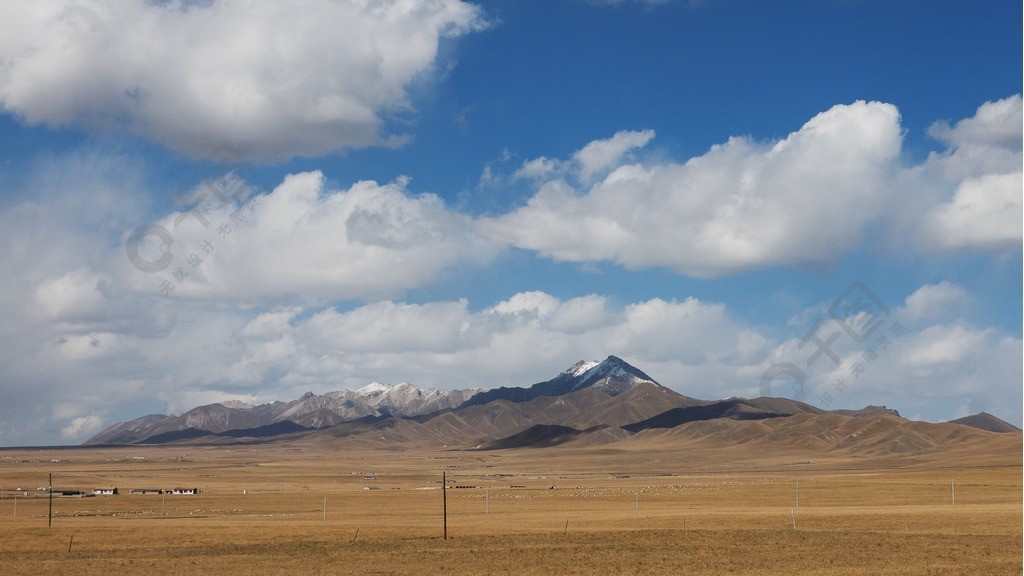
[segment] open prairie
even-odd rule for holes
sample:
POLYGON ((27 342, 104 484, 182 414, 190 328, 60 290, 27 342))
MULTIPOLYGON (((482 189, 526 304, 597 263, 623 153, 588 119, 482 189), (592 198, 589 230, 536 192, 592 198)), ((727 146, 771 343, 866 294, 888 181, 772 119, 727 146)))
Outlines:
POLYGON ((818 459, 794 453, 747 450, 688 452, 667 440, 625 443, 624 447, 563 447, 489 451, 441 450, 349 450, 313 444, 0 450, 0 564, 3 574, 423 574, 1020 574, 1022 569, 1022 474, 1019 436, 1001 438, 992 451, 932 456, 926 459, 846 456, 818 459), (55 491, 118 487, 119 496, 53 498, 52 527, 47 528, 48 498, 35 495, 52 472, 55 491), (131 489, 197 487, 199 495, 130 494, 131 489), (443 540, 441 473, 447 474, 448 540, 443 540))

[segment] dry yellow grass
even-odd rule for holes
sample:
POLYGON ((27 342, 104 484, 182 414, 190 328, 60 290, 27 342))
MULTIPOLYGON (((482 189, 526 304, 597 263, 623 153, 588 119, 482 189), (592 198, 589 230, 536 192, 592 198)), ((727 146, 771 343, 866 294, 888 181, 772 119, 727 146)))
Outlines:
POLYGON ((634 445, 630 450, 560 449, 483 452, 443 451, 349 451, 307 446, 125 448, 0 452, 0 574, 423 574, 1021 574, 1022 471, 1019 453, 988 454, 951 463, 940 456, 926 461, 794 460, 791 455, 686 455, 659 445, 634 445), (123 495, 108 497, 54 499, 53 528, 46 528, 47 499, 20 497, 14 519, 13 487, 33 491, 53 472, 55 487, 76 489, 199 486, 200 496, 123 495), (462 487, 448 490, 449 541, 441 540, 441 469, 462 487), (956 485, 956 506, 951 503, 950 480, 956 485))

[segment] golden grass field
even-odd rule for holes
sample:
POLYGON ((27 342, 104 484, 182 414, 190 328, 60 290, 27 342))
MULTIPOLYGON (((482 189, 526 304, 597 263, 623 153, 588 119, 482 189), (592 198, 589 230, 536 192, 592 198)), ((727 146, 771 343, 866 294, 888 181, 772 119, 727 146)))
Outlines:
POLYGON ((324 445, 270 445, 219 447, 126 447, 0 451, 0 574, 137 575, 164 574, 688 574, 1020 574, 1022 570, 1022 472, 1020 451, 955 458, 857 460, 851 457, 796 460, 794 454, 691 454, 654 443, 623 448, 550 448, 485 452, 430 450, 404 451, 332 449, 324 445), (52 472, 56 490, 117 486, 122 495, 54 499, 53 527, 47 528, 47 498, 13 497, 15 487, 34 493, 52 472), (199 486, 197 496, 131 495, 130 488, 169 488, 199 486), (448 540, 442 540, 442 469, 452 482, 447 492, 448 540), (952 503, 950 481, 955 484, 956 504, 952 503))

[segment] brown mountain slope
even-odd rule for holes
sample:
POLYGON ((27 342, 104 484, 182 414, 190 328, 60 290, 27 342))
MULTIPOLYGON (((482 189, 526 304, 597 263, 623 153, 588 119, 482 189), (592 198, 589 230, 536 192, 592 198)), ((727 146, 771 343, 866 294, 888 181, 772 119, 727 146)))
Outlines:
POLYGON ((870 405, 863 408, 854 410, 844 409, 839 409, 832 411, 837 414, 851 416, 870 416, 885 415, 900 416, 897 410, 888 408, 885 406, 878 406, 870 405))
MULTIPOLYGON (((430 437, 443 438, 443 444, 471 447, 517 434, 535 425, 563 426, 583 430, 603 425, 615 428, 650 417, 675 407, 696 405, 703 402, 682 395, 654 383, 641 383, 615 397, 596 387, 589 387, 561 396, 540 396, 524 402, 497 400, 480 405, 472 405, 455 411, 441 413, 422 422, 430 437)), ((601 435, 606 438, 620 438, 621 432, 617 435, 601 435)))
POLYGON ((149 431, 149 436, 192 428, 200 429, 215 433, 236 429, 250 429, 266 424, 259 416, 247 410, 241 410, 227 407, 218 403, 198 407, 178 416, 172 416, 160 422, 159 426, 149 431))
POLYGON ((421 424, 446 439, 445 443, 475 445, 479 442, 511 435, 538 423, 524 415, 522 405, 504 400, 498 400, 487 404, 473 406, 453 412, 444 413, 421 424))
POLYGON ((1021 432, 1021 429, 998 418, 986 412, 980 412, 980 413, 949 421, 949 423, 967 426, 987 431, 999 433, 1004 433, 1021 432))
POLYGON ((151 434, 149 432, 169 417, 163 414, 151 414, 126 422, 117 422, 105 428, 84 444, 126 444, 140 440, 151 434))
POLYGON ((485 450, 492 450, 518 448, 543 448, 563 444, 588 433, 588 431, 582 431, 566 426, 537 424, 507 437, 483 443, 478 449, 485 450))
POLYGON ((677 442, 682 446, 699 446, 703 448, 721 448, 740 445, 748 445, 766 450, 778 450, 809 454, 836 453, 865 456, 900 456, 923 455, 955 449, 968 450, 976 446, 988 451, 995 445, 1017 446, 1021 445, 1021 435, 1002 435, 945 423, 937 424, 907 420, 889 415, 869 417, 855 417, 836 414, 805 414, 787 417, 753 420, 716 419, 690 422, 671 429, 648 429, 635 435, 629 442, 661 438, 677 442))
POLYGON ((708 402, 681 395, 665 387, 648 383, 642 383, 615 397, 593 406, 589 412, 580 414, 568 423, 577 428, 587 428, 601 424, 618 427, 647 419, 672 409, 704 405, 708 402))
POLYGON ((345 421, 343 417, 333 411, 325 409, 319 409, 311 412, 305 413, 293 420, 296 423, 311 428, 325 428, 337 425, 345 421))
POLYGON ((744 403, 758 410, 765 412, 783 414, 797 414, 802 413, 821 414, 827 412, 810 404, 787 398, 761 397, 750 399, 739 399, 744 403))

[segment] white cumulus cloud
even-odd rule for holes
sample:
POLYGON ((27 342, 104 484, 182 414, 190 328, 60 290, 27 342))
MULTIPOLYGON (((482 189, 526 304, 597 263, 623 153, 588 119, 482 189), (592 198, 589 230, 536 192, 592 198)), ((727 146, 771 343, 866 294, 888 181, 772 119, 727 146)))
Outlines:
POLYGON ((433 70, 440 42, 483 27, 479 8, 457 0, 392 0, 378 3, 353 0, 302 0, 290 2, 249 2, 241 0, 217 0, 208 3, 93 0, 40 0, 28 4, 12 2, 0 4, 0 106, 31 124, 131 131, 188 155, 209 156, 226 144, 244 159, 267 159, 318 155, 338 150, 401 141, 403 135, 386 133, 387 118, 411 110, 407 87, 433 70))
POLYGON ((987 410, 1010 422, 1019 423, 1021 419, 1021 383, 1024 345, 1020 337, 997 328, 976 326, 969 322, 966 306, 974 296, 948 281, 920 287, 888 312, 877 312, 869 330, 862 331, 863 341, 855 341, 843 327, 854 325, 857 317, 831 319, 827 312, 817 308, 810 310, 809 332, 777 344, 768 356, 771 363, 787 363, 797 366, 806 376, 802 399, 823 408, 858 408, 871 403, 896 408, 906 417, 946 420, 965 415, 958 409, 962 406, 974 406, 974 412, 987 410))
POLYGON ((197 199, 198 211, 176 211, 155 222, 163 231, 145 234, 138 246, 139 261, 120 260, 133 286, 142 291, 156 292, 167 282, 173 285, 171 296, 197 298, 235 298, 254 302, 292 297, 303 300, 370 299, 392 295, 430 282, 440 271, 457 264, 486 261, 495 251, 491 243, 474 234, 470 218, 449 210, 437 195, 410 196, 405 178, 384 185, 362 180, 345 190, 328 190, 321 172, 291 174, 271 192, 246 199, 248 203, 239 208, 241 200, 224 202, 200 185, 197 199), (160 234, 170 239, 169 259, 162 256, 160 234), (147 263, 161 269, 147 273, 147 263))
POLYGON ((913 175, 927 192, 922 196, 931 202, 918 224, 920 242, 926 250, 942 251, 957 250, 1001 251, 1019 249, 1024 238, 1024 211, 1022 207, 1022 190, 1024 186, 1022 175, 1024 124, 1020 94, 981 105, 974 116, 963 119, 953 125, 943 122, 935 123, 928 132, 948 146, 946 150, 932 155, 913 175))
POLYGON ((86 439, 100 430, 104 424, 103 416, 96 414, 88 414, 90 415, 73 418, 70 423, 61 430, 61 438, 68 440, 81 440, 86 439))
POLYGON ((944 318, 962 316, 970 302, 970 295, 961 287, 947 281, 943 281, 938 283, 922 286, 906 298, 902 311, 903 315, 908 322, 933 321, 944 318))
POLYGON ((593 176, 618 166, 625 155, 633 150, 645 147, 655 136, 654 131, 650 130, 643 131, 620 131, 608 139, 593 141, 575 153, 573 157, 579 168, 579 174, 582 180, 589 181, 593 176))
POLYGON ((924 217, 923 224, 923 233, 934 249, 965 249, 1002 250, 1019 248, 1024 237, 1024 217, 1022 211, 1022 193, 1024 182, 1021 172, 1001 174, 991 174, 962 181, 949 202, 937 206, 924 217))
POLYGON ((537 251, 560 261, 610 260, 631 268, 665 267, 690 276, 709 277, 753 268, 827 261, 859 244, 862 228, 876 217, 891 200, 884 187, 900 151, 901 135, 898 110, 892 105, 874 102, 860 102, 837 106, 818 115, 783 140, 765 143, 738 136, 684 163, 631 163, 625 153, 648 144, 654 132, 620 132, 610 139, 590 143, 573 155, 573 162, 555 163, 547 159, 525 163, 520 173, 536 177, 548 176, 525 206, 509 214, 481 221, 481 231, 516 246, 537 251), (607 174, 591 185, 587 179, 597 174, 607 174), (567 175, 566 163, 575 168, 567 175))

